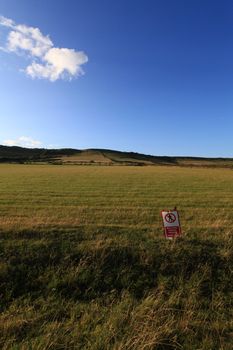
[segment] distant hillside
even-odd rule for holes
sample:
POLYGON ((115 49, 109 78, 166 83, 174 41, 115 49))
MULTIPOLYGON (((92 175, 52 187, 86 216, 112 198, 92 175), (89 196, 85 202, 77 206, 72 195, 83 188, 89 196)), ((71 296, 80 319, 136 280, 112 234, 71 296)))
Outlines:
POLYGON ((69 149, 63 149, 55 150, 57 149, 30 148, 26 148, 15 146, 0 146, 0 162, 20 162, 37 161, 35 162, 42 161, 48 161, 63 157, 64 156, 70 156, 74 154, 76 154, 80 152, 79 150, 69 149))
POLYGON ((135 165, 139 166, 154 165, 170 165, 202 167, 224 167, 233 168, 233 158, 212 158, 190 157, 180 157, 158 156, 148 155, 132 152, 126 152, 104 149, 94 149, 80 150, 67 148, 61 149, 47 149, 37 148, 33 149, 14 146, 11 147, 7 146, 0 146, 0 163, 44 163, 44 162, 53 164, 94 165, 135 165))

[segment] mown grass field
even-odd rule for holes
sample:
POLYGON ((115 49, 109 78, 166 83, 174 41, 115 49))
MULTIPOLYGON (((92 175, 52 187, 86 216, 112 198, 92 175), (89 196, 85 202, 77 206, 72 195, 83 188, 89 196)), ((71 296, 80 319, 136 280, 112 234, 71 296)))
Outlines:
POLYGON ((170 167, 76 166, 34 165, 0 165, 0 349, 116 349, 195 349, 233 349, 233 338, 233 171, 229 169, 211 169, 170 167), (184 236, 174 242, 166 241, 163 236, 160 214, 160 210, 175 207, 179 209, 184 236))

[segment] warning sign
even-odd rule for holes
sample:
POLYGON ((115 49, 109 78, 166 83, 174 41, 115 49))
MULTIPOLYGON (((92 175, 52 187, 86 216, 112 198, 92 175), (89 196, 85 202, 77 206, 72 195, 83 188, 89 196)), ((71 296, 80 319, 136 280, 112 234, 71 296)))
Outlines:
POLYGON ((171 214, 170 212, 166 214, 165 217, 165 221, 168 223, 174 223, 176 221, 176 217, 172 212, 171 214))
POLYGON ((165 211, 164 209, 161 213, 161 214, 163 221, 164 230, 165 236, 167 239, 172 239, 176 237, 181 235, 181 229, 178 211, 175 209, 171 211, 165 211))

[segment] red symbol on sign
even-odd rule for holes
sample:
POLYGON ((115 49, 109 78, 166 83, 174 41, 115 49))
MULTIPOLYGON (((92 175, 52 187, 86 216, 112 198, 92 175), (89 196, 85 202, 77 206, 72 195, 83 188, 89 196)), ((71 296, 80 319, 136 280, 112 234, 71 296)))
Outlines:
POLYGON ((165 220, 167 223, 171 223, 170 224, 175 222, 176 220, 176 216, 172 213, 167 213, 165 216, 165 220))

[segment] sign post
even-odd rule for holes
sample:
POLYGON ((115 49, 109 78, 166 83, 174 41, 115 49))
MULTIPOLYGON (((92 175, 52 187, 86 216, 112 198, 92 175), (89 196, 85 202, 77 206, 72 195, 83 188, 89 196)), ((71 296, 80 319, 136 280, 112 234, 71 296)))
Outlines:
POLYGON ((181 235, 181 228, 180 223, 178 210, 177 212, 176 207, 173 211, 167 210, 168 211, 163 210, 161 211, 161 215, 163 220, 164 232, 166 238, 168 239, 172 239, 176 237, 181 235))

